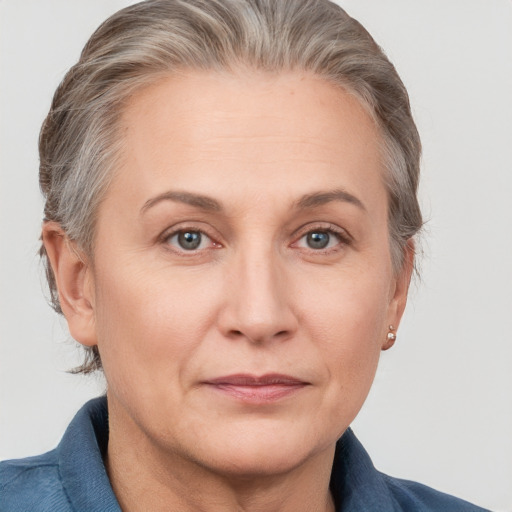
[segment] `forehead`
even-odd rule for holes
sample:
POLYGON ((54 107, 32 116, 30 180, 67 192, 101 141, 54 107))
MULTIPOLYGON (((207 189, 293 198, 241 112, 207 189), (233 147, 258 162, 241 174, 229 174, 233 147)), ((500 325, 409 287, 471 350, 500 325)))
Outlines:
POLYGON ((188 188, 192 181, 198 192, 209 194, 212 186, 218 187, 220 179, 233 180, 255 191, 273 186, 286 190, 297 186, 297 193, 307 193, 310 188, 318 185, 324 188, 344 186, 340 179, 351 182, 349 186, 366 192, 382 185, 381 174, 380 135, 372 119, 353 95, 317 76, 295 72, 275 74, 251 71, 232 74, 194 72, 164 78, 133 96, 127 105, 122 117, 124 140, 124 157, 117 182, 137 181, 146 195, 160 193, 164 187, 188 188), (325 183, 316 183, 321 177, 325 183))
POLYGON ((156 128, 164 126, 167 131, 183 137, 203 137, 208 129, 218 131, 220 136, 231 131, 243 136, 301 136, 307 139, 312 138, 314 142, 330 142, 333 138, 343 146, 365 141, 367 134, 379 138, 378 128, 366 110, 355 96, 343 88, 315 75, 302 72, 270 73, 250 70, 231 73, 189 71, 185 74, 172 75, 162 78, 133 95, 125 108, 123 117, 124 125, 131 132, 137 125, 150 123, 156 128), (346 132, 343 138, 337 138, 339 129, 350 125, 350 138, 346 132))

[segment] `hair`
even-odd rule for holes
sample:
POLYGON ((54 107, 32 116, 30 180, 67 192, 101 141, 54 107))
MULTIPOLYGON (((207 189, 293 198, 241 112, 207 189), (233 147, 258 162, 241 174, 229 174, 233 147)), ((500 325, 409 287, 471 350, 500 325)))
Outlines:
MULTIPOLYGON (((92 260, 97 209, 107 190, 123 147, 118 128, 124 105, 137 91, 167 75, 185 70, 230 71, 247 68, 269 72, 303 71, 324 78, 356 96, 380 129, 384 171, 383 176, 388 195, 390 246, 393 267, 397 272, 403 264, 405 247, 421 229, 422 217, 417 198, 421 149, 420 139, 412 116, 407 92, 394 67, 364 27, 341 8, 328 0, 147 0, 121 10, 109 18, 96 30, 83 49, 78 63, 69 70, 57 90, 40 134, 40 186, 45 198, 44 220, 58 222, 66 234, 92 260)), ((51 305, 62 314, 55 278, 43 244, 40 251, 49 284, 51 305)), ((101 368, 101 360, 97 347, 85 349, 85 361, 74 372, 88 373, 101 368)))

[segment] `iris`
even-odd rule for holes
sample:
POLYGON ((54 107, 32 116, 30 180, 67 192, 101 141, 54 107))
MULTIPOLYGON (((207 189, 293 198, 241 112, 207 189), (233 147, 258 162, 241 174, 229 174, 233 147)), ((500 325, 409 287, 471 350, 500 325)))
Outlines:
POLYGON ((202 236, 199 231, 185 231, 178 234, 178 242, 181 248, 185 250, 194 250, 198 248, 201 244, 202 236))
POLYGON ((318 231, 308 233, 307 238, 307 244, 310 248, 317 249, 322 249, 326 247, 329 243, 330 239, 330 235, 326 232, 318 231))

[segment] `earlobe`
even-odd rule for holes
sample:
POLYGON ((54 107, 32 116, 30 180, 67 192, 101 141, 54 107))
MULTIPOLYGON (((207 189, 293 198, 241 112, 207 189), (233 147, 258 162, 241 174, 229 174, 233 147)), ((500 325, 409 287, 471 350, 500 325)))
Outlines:
POLYGON ((69 239, 59 224, 54 222, 45 222, 42 229, 42 239, 55 277, 61 309, 67 321, 71 336, 80 343, 87 346, 97 345, 94 319, 93 292, 90 269, 87 259, 78 249, 75 243, 69 239))
POLYGON ((396 331, 400 323, 407 301, 409 287, 414 267, 415 247, 413 239, 410 239, 404 248, 404 258, 402 267, 395 279, 393 295, 389 304, 387 324, 387 332, 383 338, 382 350, 387 350, 393 345, 397 337, 396 331))
POLYGON ((390 349, 394 344, 397 338, 397 336, 395 332, 396 330, 394 326, 390 324, 388 328, 389 332, 387 334, 385 343, 381 346, 383 351, 390 349))

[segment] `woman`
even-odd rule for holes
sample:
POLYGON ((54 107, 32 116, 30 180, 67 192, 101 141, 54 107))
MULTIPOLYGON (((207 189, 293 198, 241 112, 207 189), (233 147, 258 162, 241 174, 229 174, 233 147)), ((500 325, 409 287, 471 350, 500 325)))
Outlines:
POLYGON ((98 29, 58 90, 40 136, 41 184, 46 199, 42 252, 55 308, 65 316, 71 333, 88 351, 81 371, 103 370, 108 384, 107 397, 88 403, 75 417, 58 448, 43 456, 2 464, 4 510, 380 510, 483 510, 413 482, 401 481, 379 474, 349 428, 369 392, 381 351, 393 346, 403 311, 414 262, 414 238, 422 224, 417 198, 420 146, 405 90, 395 70, 365 30, 336 6, 326 1, 152 0, 121 10, 98 29))

